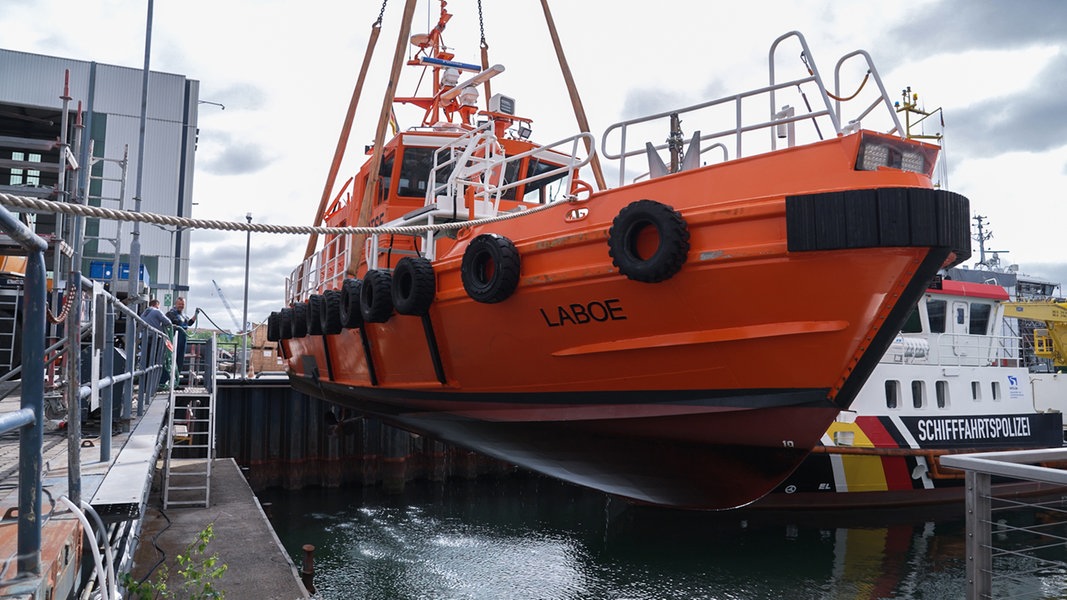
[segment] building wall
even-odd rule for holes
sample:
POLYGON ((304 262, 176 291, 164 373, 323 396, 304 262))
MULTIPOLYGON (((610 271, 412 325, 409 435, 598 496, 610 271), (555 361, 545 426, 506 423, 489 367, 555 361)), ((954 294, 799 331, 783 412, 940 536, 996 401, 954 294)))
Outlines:
MULTIPOLYGON (((124 207, 132 210, 137 188, 138 148, 140 126, 142 69, 100 64, 96 65, 95 88, 90 90, 91 62, 0 49, 0 104, 61 110, 65 70, 70 70, 71 123, 79 101, 86 110, 92 94, 95 138, 94 156, 118 161, 128 154, 124 207), (101 135, 99 122, 106 123, 101 135)), ((151 72, 149 79, 144 165, 140 209, 145 212, 191 217, 199 83, 182 75, 151 72)), ((188 275, 189 236, 187 232, 179 236, 147 224, 140 224, 141 255, 159 258, 144 263, 153 265, 152 288, 169 288, 173 282, 175 237, 182 239, 178 260, 181 286, 186 284, 188 275)), ((120 234, 122 262, 128 262, 133 223, 123 223, 120 234)), ((86 226, 89 234, 115 238, 117 224, 110 222, 86 226)), ((87 244, 87 254, 114 256, 114 246, 107 242, 87 244)), ((104 181, 99 187, 101 196, 116 198, 121 195, 121 183, 104 181)), ((109 161, 95 168, 109 178, 120 177, 121 169, 109 161)), ((117 208, 119 203, 102 200, 103 207, 117 208)), ((81 154, 79 149, 71 148, 77 157, 81 154)))

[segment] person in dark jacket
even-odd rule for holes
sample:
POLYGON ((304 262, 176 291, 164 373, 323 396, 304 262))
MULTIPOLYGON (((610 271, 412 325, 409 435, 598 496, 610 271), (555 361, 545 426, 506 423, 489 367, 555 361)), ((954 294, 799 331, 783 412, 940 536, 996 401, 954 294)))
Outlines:
POLYGON ((167 318, 178 331, 176 353, 176 365, 178 386, 181 387, 181 378, 185 370, 185 359, 186 341, 187 337, 186 330, 195 323, 199 311, 197 310, 191 318, 186 317, 183 313, 185 308, 185 299, 182 297, 178 297, 175 302, 174 306, 166 313, 167 318))
MULTIPOLYGON (((141 314, 141 318, 151 327, 164 333, 169 337, 171 333, 171 322, 169 318, 159 307, 159 300, 154 298, 149 303, 148 308, 141 314)), ((169 339, 166 343, 167 351, 163 353, 162 375, 161 375, 159 387, 162 388, 170 385, 171 383, 169 375, 171 358, 170 344, 169 339)), ((143 339, 148 340, 149 336, 146 330, 143 339)))

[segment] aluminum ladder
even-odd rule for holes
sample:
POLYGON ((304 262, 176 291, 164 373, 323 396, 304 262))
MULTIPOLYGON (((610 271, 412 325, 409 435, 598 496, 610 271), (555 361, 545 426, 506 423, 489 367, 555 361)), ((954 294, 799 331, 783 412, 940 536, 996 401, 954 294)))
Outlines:
MULTIPOLYGON (((173 384, 170 388, 167 445, 163 468, 163 507, 209 507, 212 465, 215 454, 215 409, 217 388, 215 384, 216 342, 214 334, 206 343, 194 345, 198 351, 186 366, 190 380, 185 387, 178 389, 173 384)), ((176 357, 172 357, 171 374, 177 371, 176 357)), ((171 343, 177 348, 177 330, 171 343)))

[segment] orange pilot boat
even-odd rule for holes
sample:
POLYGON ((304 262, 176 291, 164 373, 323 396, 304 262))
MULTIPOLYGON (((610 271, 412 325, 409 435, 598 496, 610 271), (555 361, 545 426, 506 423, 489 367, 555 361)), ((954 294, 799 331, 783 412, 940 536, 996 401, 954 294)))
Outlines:
MULTIPOLYGON (((791 31, 771 46, 768 86, 612 125, 595 139, 576 100, 579 133, 549 144, 529 141, 534 121, 517 113, 519 101, 490 91, 489 84, 507 85, 504 66, 489 64, 483 40, 481 65, 457 60, 440 39, 451 16, 442 2, 439 22, 428 34, 409 35, 414 0, 407 1, 376 140, 362 169, 338 192, 332 188, 335 160, 316 222, 328 225, 321 248, 313 237, 306 258, 287 281, 286 306, 269 317, 268 336, 279 341, 293 387, 400 426, 543 473, 641 503, 699 509, 724 509, 748 504, 772 490, 792 472, 856 395, 938 270, 970 256, 968 200, 931 185, 938 147, 908 138, 870 57, 860 50, 837 62, 834 89, 827 87, 802 34, 791 31), (400 69, 406 63, 433 85, 424 95, 397 97, 400 69), (423 120, 386 138, 393 107, 418 108, 423 120), (795 47, 802 52, 795 78, 781 79, 775 67, 795 47), (618 184, 605 186, 601 159, 617 170, 618 184), (853 94, 839 89, 855 73, 853 94), (683 134, 682 121, 699 126, 683 134)), ((572 99, 577 98, 554 30, 559 61, 572 99)))

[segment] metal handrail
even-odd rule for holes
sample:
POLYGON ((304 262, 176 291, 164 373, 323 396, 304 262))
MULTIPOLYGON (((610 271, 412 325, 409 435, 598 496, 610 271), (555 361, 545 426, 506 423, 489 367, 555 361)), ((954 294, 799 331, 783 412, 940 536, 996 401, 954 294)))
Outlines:
MULTIPOLYGON (((967 599, 974 600, 993 597, 993 584, 996 574, 993 556, 1010 554, 1014 556, 1034 558, 1039 548, 1034 546, 1006 550, 1000 541, 994 542, 992 513, 994 509, 992 477, 996 476, 1063 487, 1067 486, 1067 471, 1042 465, 1067 462, 1067 448, 1057 448, 948 455, 941 457, 941 465, 965 471, 965 500, 967 540, 967 599)), ((1037 511, 1044 508, 1041 503, 1028 503, 1024 500, 1012 500, 1009 506, 1037 511)), ((1067 569, 1067 562, 1061 559, 1055 566, 1060 570, 1067 569)))
POLYGON ((6 432, 18 429, 20 435, 19 458, 19 491, 17 545, 18 574, 40 576, 43 419, 44 421, 44 358, 47 293, 44 254, 48 244, 37 236, 12 213, 5 208, 0 207, 0 228, 29 253, 25 272, 22 350, 24 376, 22 386, 20 410, 0 424, 0 431, 6 432))
POLYGON ((769 150, 777 149, 776 128, 810 120, 814 123, 819 139, 843 135, 881 104, 885 107, 893 125, 889 132, 899 134, 901 126, 892 102, 870 57, 865 51, 858 50, 844 56, 838 61, 835 71, 835 102, 831 102, 831 98, 804 36, 795 30, 778 37, 773 43, 768 55, 769 71, 768 85, 740 93, 618 122, 608 127, 601 137, 602 154, 606 159, 619 161, 619 185, 625 185, 627 159, 646 154, 649 146, 658 151, 668 147, 668 143, 652 144, 640 139, 632 149, 628 144, 628 133, 635 126, 693 113, 721 106, 733 105, 734 125, 708 134, 698 127, 693 130, 701 133, 697 139, 703 147, 703 141, 734 138, 734 160, 745 157, 742 136, 755 131, 766 130, 770 132, 769 150), (842 116, 841 95, 841 69, 847 60, 859 55, 866 59, 868 72, 879 90, 878 97, 846 125, 842 116), (789 38, 797 38, 809 73, 806 77, 778 82, 775 72, 775 54, 779 44, 789 38), (807 84, 814 84, 818 97, 814 107, 807 105, 806 112, 799 111, 791 115, 780 114, 777 104, 777 93, 792 88, 800 89, 807 84), (770 105, 769 119, 751 122, 746 121, 743 112, 744 101, 765 96, 770 105), (825 136, 818 126, 829 120, 829 132, 825 136), (618 131, 618 145, 609 144, 610 139, 618 131))

